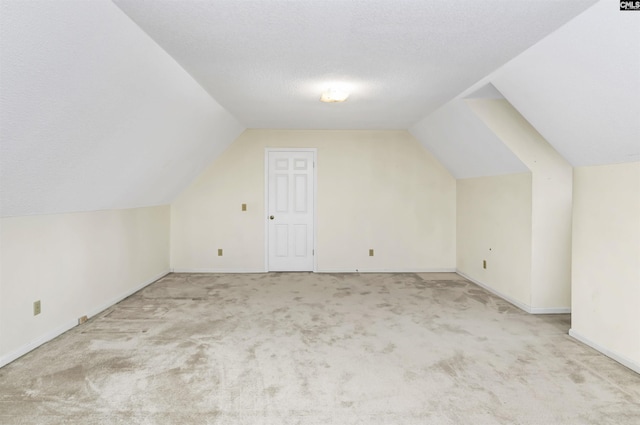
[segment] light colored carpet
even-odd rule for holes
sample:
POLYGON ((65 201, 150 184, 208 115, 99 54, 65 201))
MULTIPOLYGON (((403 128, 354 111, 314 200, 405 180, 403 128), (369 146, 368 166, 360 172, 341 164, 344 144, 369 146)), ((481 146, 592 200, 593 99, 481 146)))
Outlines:
POLYGON ((0 370, 0 424, 254 424, 258 425, 309 424, 337 425, 426 424, 640 424, 640 376, 568 337, 569 315, 531 316, 454 274, 341 274, 277 273, 248 275, 171 274, 87 322, 0 370))

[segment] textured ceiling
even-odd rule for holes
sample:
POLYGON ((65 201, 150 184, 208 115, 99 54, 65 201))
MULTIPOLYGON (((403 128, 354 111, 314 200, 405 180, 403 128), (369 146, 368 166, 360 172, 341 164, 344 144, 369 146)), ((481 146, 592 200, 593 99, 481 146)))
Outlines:
POLYGON ((254 128, 348 128, 352 129, 407 128, 593 4, 595 0, 467 0, 445 1, 356 0, 328 1, 304 0, 297 1, 279 0, 246 1, 228 0, 195 1, 189 0, 115 0, 116 4, 159 44, 223 106, 245 125, 254 128), (322 91, 334 82, 345 84, 352 93, 348 101, 342 104, 324 104, 318 101, 322 91))
POLYGON ((170 203, 246 126, 266 128, 408 128, 457 178, 525 171, 526 167, 485 127, 465 104, 464 97, 505 97, 573 166, 634 161, 640 159, 640 13, 619 12, 616 0, 604 0, 580 14, 593 0, 357 1, 169 1, 117 0, 118 7, 110 0, 0 0, 0 204, 2 216, 123 208, 170 203), (352 97, 344 104, 324 104, 318 101, 322 89, 332 80, 352 84, 352 97), (552 31, 577 14, 566 26, 552 31))
POLYGON ((574 166, 582 166, 640 161, 640 13, 620 12, 618 1, 609 0, 600 2, 504 66, 491 80, 500 91, 557 151, 574 166))
POLYGON ((494 72, 468 88, 454 99, 410 128, 411 133, 440 159, 453 175, 459 178, 509 173, 516 171, 514 154, 499 147, 500 141, 481 125, 474 113, 461 103, 464 98, 506 98, 561 155, 574 166, 620 163, 640 160, 640 13, 620 12, 617 0, 602 0, 494 72))
POLYGON ((2 216, 9 216, 136 207, 169 203, 215 156, 237 137, 244 128, 205 92, 193 79, 110 1, 15 1, 1 0, 0 5, 1 88, 0 93, 0 203, 2 216))
MULTIPOLYGON (((470 108, 464 100, 453 100, 434 112, 411 128, 410 132, 448 169, 455 178, 470 178, 484 176, 528 172, 529 170, 505 145, 470 108)), ((488 85, 483 91, 482 95, 473 97, 492 98, 483 94, 491 92, 492 86, 488 85)))

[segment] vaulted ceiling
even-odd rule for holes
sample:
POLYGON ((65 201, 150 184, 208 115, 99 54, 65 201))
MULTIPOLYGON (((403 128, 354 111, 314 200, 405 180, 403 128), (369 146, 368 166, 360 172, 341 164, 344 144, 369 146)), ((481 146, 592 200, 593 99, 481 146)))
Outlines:
POLYGON ((0 94, 0 204, 3 216, 10 216, 138 207, 168 203, 192 181, 207 164, 243 131, 244 127, 199 86, 197 82, 110 1, 4 1, 0 2, 1 89, 0 94))
POLYGON ((566 160, 574 166, 582 166, 640 161, 640 13, 621 12, 616 0, 602 0, 495 71, 489 74, 410 128, 411 132, 448 167, 454 176, 461 178, 513 172, 515 158, 505 159, 505 154, 496 144, 495 135, 488 133, 486 128, 478 129, 478 119, 465 104, 464 99, 476 96, 489 85, 498 95, 507 99, 566 160))
POLYGON ((357 0, 319 1, 315 0, 193 1, 155 0, 115 0, 116 4, 180 64, 224 107, 249 128, 405 129, 413 124, 593 4, 593 0, 543 1, 535 0, 459 0, 453 1, 357 0), (351 94, 347 103, 328 105, 318 102, 321 92, 333 84, 345 85, 351 94))
POLYGON ((620 12, 616 0, 540 0, 462 0, 452 1, 352 0, 320 1, 154 0, 34 1, 4 0, 0 4, 0 200, 3 216, 133 207, 168 203, 245 128, 408 129, 458 178, 516 172, 527 169, 473 114, 463 99, 495 93, 504 97, 574 166, 639 160, 640 153, 640 13, 620 12), (343 104, 319 103, 320 92, 332 84, 346 85, 352 96, 343 104))

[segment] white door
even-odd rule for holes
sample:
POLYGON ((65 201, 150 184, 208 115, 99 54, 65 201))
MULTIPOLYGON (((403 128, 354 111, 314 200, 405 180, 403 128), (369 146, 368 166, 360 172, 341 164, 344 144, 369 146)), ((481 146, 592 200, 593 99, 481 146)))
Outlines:
POLYGON ((314 223, 314 163, 315 151, 268 151, 267 172, 268 185, 267 208, 268 232, 268 244, 267 267, 269 271, 313 271, 314 223))

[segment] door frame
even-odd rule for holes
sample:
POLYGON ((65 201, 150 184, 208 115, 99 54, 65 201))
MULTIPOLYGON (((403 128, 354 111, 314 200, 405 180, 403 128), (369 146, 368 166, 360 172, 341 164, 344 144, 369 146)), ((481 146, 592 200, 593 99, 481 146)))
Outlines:
POLYGON ((267 147, 265 150, 264 185, 265 241, 265 251, 264 266, 265 272, 270 272, 269 267, 269 223, 268 216, 269 194, 269 152, 309 152, 313 153, 313 178, 314 182, 313 189, 313 241, 313 273, 317 272, 317 259, 318 255, 317 244, 317 189, 318 185, 317 172, 317 148, 271 148, 267 147))

